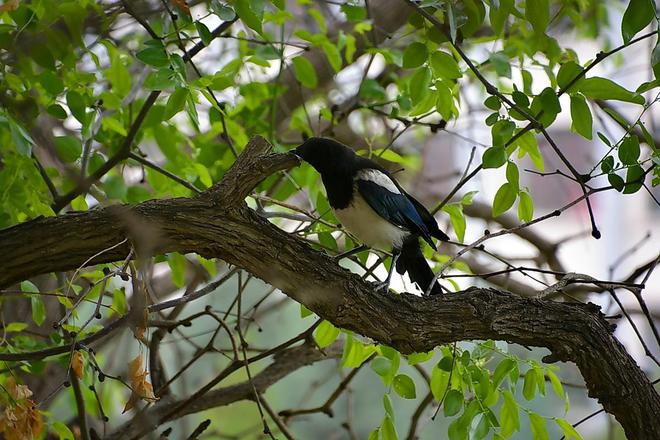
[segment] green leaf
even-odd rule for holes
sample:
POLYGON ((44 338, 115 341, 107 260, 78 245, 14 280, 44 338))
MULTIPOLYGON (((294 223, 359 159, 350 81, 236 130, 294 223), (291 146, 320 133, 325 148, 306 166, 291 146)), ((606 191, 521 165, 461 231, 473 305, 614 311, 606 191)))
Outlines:
POLYGON ((429 63, 436 78, 440 78, 448 80, 454 80, 462 77, 462 74, 457 62, 451 55, 445 52, 438 50, 439 51, 432 52, 430 56, 429 63))
POLYGON ((37 78, 39 82, 44 88, 47 92, 53 96, 60 94, 64 89, 64 84, 62 80, 53 72, 49 70, 44 70, 37 78))
POLYGON ((525 0, 525 18, 531 23, 534 30, 537 34, 544 34, 549 23, 550 18, 549 5, 549 0, 525 0))
POLYGON ((498 97, 493 95, 494 96, 490 96, 484 101, 484 105, 488 108, 495 111, 499 110, 501 106, 501 102, 499 98, 498 97))
POLYGON ((380 431, 382 440, 398 440, 398 438, 394 424, 390 417, 385 417, 381 425, 380 431))
POLYGON ((579 440, 583 440, 582 436, 578 432, 572 425, 565 420, 560 418, 555 419, 555 421, 559 426, 562 430, 566 439, 567 440, 573 440, 571 439, 579 440))
POLYGON ((500 409, 499 418, 501 429, 501 434, 506 438, 512 435, 512 434, 520 429, 519 408, 514 396, 509 390, 503 390, 503 403, 500 409))
POLYGON ((626 44, 640 31, 646 27, 655 17, 655 3, 651 0, 630 0, 630 1, 623 17, 621 29, 623 39, 626 44))
POLYGON ((376 351, 376 347, 372 344, 365 344, 356 339, 349 333, 346 338, 341 364, 344 367, 350 367, 355 368, 360 366, 370 356, 376 351))
POLYGON ((113 293, 112 302, 112 308, 121 316, 125 315, 128 311, 128 307, 127 307, 125 291, 121 289, 115 289, 113 293))
POLYGON ((528 222, 532 220, 534 211, 533 201, 530 195, 526 191, 522 191, 519 193, 518 212, 518 218, 524 222, 528 222))
POLYGON ((599 77, 594 77, 583 80, 578 89, 587 97, 592 99, 615 100, 634 103, 642 105, 645 103, 644 97, 636 93, 629 91, 616 83, 608 79, 599 77))
POLYGON ((189 90, 186 88, 178 88, 169 96, 163 115, 163 121, 166 121, 170 119, 176 114, 183 110, 187 98, 189 94, 189 90))
POLYGON ((175 252, 167 255, 167 262, 171 270, 171 278, 173 283, 178 287, 183 287, 185 280, 185 273, 187 265, 187 259, 179 253, 175 252))
POLYGON ((39 326, 41 326, 45 320, 46 314, 45 306, 39 294, 38 296, 39 291, 37 287, 31 282, 26 280, 20 283, 21 291, 33 293, 30 297, 32 314, 32 318, 35 323, 39 326))
POLYGON ((561 382, 555 373, 549 368, 545 371, 551 383, 554 393, 561 399, 565 399, 565 394, 561 382))
POLYGON ((294 70, 294 74, 297 80, 304 86, 311 89, 316 88, 318 83, 317 76, 313 66, 309 60, 302 56, 297 57, 292 59, 294 70))
POLYGON ((389 416, 393 421, 395 418, 395 412, 390 398, 388 394, 384 394, 383 397, 383 406, 386 412, 387 416, 389 416))
POLYGON ((626 182, 625 187, 623 191, 624 194, 631 194, 637 192, 643 185, 644 175, 644 171, 642 167, 638 165, 635 165, 628 168, 626 175, 626 182))
POLYGON ((406 356, 409 365, 414 365, 425 362, 433 358, 434 354, 434 350, 432 350, 428 352, 414 353, 411 354, 406 356))
MULTIPOLYGON (((216 15, 223 21, 229 21, 235 18, 236 14, 232 8, 222 3, 218 0, 211 0, 211 11, 216 15)), ((247 3, 245 0, 240 0, 236 3, 242 3, 240 2, 247 3)))
POLYGON ((625 165, 636 165, 640 155, 640 148, 639 139, 634 135, 630 135, 624 139, 618 148, 618 156, 620 161, 625 165))
POLYGON ((405 68, 413 68, 418 67, 425 63, 428 57, 428 50, 425 44, 418 42, 414 42, 406 48, 403 54, 403 58, 402 65, 405 68))
POLYGON ((73 116, 80 122, 84 125, 87 119, 86 112, 86 106, 85 102, 83 98, 78 92, 74 91, 69 91, 66 95, 67 104, 73 116))
POLYGON ((355 5, 352 5, 348 3, 344 3, 340 6, 340 10, 346 15, 347 20, 352 21, 363 21, 366 17, 366 9, 363 7, 355 5))
POLYGON ((526 373, 524 377, 523 394, 524 398, 529 401, 534 399, 536 387, 536 382, 537 378, 533 368, 530 368, 526 373))
POLYGON ((493 374, 493 385, 497 387, 500 385, 508 373, 513 369, 516 364, 516 360, 509 358, 504 358, 497 366, 493 374))
POLYGON ((300 316, 301 318, 305 318, 311 315, 313 315, 313 312, 307 308, 304 304, 301 303, 300 306, 300 316))
POLYGON ((464 399, 463 393, 461 391, 454 389, 448 391, 445 400, 443 404, 443 409, 444 415, 449 417, 455 415, 459 413, 463 405, 464 399))
POLYGON ((30 156, 34 142, 30 136, 25 130, 22 126, 15 122, 13 118, 8 117, 9 126, 12 140, 16 149, 18 153, 24 156, 30 156))
POLYGON ((400 396, 406 399, 412 399, 416 398, 416 393, 415 384, 413 380, 408 375, 404 374, 399 374, 394 377, 393 386, 396 393, 400 396))
POLYGON ((166 52, 164 47, 160 46, 154 47, 153 46, 142 50, 137 53, 136 56, 139 60, 146 64, 156 68, 166 67, 170 65, 169 57, 166 52))
POLYGON ((53 116, 59 119, 66 119, 67 115, 66 111, 65 110, 61 105, 57 104, 52 104, 47 108, 47 112, 53 116))
POLYGON ((498 76, 502 77, 511 78, 511 69, 510 60, 508 56, 503 52, 495 52, 490 54, 489 60, 494 67, 496 72, 498 76))
POLYGON ((436 104, 436 108, 437 110, 445 121, 449 120, 453 115, 453 111, 454 107, 452 94, 450 89, 446 86, 440 82, 436 82, 436 93, 437 97, 436 104))
POLYGON ((535 135, 530 131, 529 131, 522 135, 516 140, 515 145, 520 148, 519 155, 521 159, 526 153, 534 164, 537 169, 542 172, 544 171, 544 162, 543 157, 538 146, 537 140, 535 135))
POLYGON ((506 178, 509 183, 518 190, 519 188, 519 171, 517 166, 513 161, 508 161, 506 169, 506 178))
POLYGON ((432 369, 430 387, 434 398, 437 402, 441 400, 447 388, 449 379, 449 373, 446 371, 441 369, 437 366, 432 369))
POLYGON ((612 156, 608 156, 602 161, 601 165, 601 169, 603 173, 609 173, 613 170, 614 164, 614 157, 612 156))
POLYGON ((55 148, 60 159, 65 162, 70 163, 75 161, 81 156, 82 152, 82 145, 79 139, 72 136, 55 136, 54 141, 55 148))
POLYGON ((507 182, 500 187, 497 192, 495 196, 492 209, 492 213, 495 218, 501 215, 510 209, 513 205, 516 199, 518 191, 516 187, 511 184, 507 182))
POLYGON ((591 140, 593 136, 592 131, 593 121, 591 112, 585 99, 581 94, 576 94, 570 97, 570 106, 572 122, 571 128, 574 132, 579 134, 587 139, 591 140))
POLYGON ((339 72, 342 67, 342 58, 339 49, 333 43, 327 42, 321 46, 330 64, 335 72, 339 72))
POLYGON ((252 1, 244 0, 237 0, 233 5, 236 13, 243 23, 258 33, 262 35, 262 25, 261 20, 255 13, 252 8, 252 1))
POLYGON ((28 324, 23 322, 12 322, 10 323, 9 323, 4 327, 4 331, 8 333, 13 332, 19 332, 23 330, 28 327, 28 324))
POLYGON ((447 204, 441 209, 448 214, 449 214, 451 223, 459 242, 463 243, 466 227, 466 221, 461 203, 450 203, 452 204, 447 204))
POLYGON ((213 183, 211 176, 206 166, 200 163, 194 163, 193 165, 196 171, 201 183, 203 184, 205 188, 209 188, 213 183))
POLYGON ((374 79, 367 78, 361 83, 359 91, 359 95, 361 98, 379 100, 385 99, 386 95, 385 89, 374 79))
POLYGON ((212 34, 206 25, 199 21, 196 21, 195 24, 196 29, 204 45, 208 46, 211 42, 213 40, 213 36, 212 34))
POLYGON ((75 440, 74 434, 63 422, 56 421, 51 425, 51 429, 55 431, 58 435, 60 440, 75 440))
POLYGON ((507 158, 505 149, 501 146, 487 148, 482 157, 482 162, 483 168, 499 168, 507 162, 507 158))
POLYGON ((380 440, 380 428, 381 427, 377 428, 372 431, 371 432, 368 437, 367 440, 380 440))
POLYGON ((486 437, 490 430, 490 424, 488 416, 485 414, 483 414, 480 419, 479 423, 478 423, 473 435, 475 440, 480 440, 486 437))
POLYGON ((623 178, 614 172, 612 172, 608 174, 608 180, 611 185, 619 192, 623 191, 625 184, 623 178))
POLYGON ((409 85, 409 92, 411 101, 414 106, 421 102, 430 92, 429 86, 431 81, 431 73, 429 67, 424 67, 417 70, 417 72, 410 78, 409 85))
POLYGON ((317 328, 314 333, 314 337, 317 344, 321 349, 326 347, 332 344, 336 340, 340 333, 340 330, 328 321, 324 320, 317 328))
POLYGON ((372 370, 382 377, 388 375, 392 366, 392 361, 386 357, 378 356, 371 361, 370 366, 372 370))
MULTIPOLYGON (((561 65, 557 75, 557 84, 562 90, 567 91, 566 88, 584 69, 578 64, 574 61, 569 61, 561 65)), ((571 90, 574 90, 575 88, 583 79, 582 79, 570 87, 571 90)))
POLYGON ((489 7, 489 16, 491 24, 496 35, 499 36, 502 34, 506 22, 513 9, 514 0, 499 0, 499 7, 489 7))
POLYGON ((128 71, 127 64, 124 60, 122 60, 117 49, 108 41, 104 39, 103 43, 107 50, 110 58, 110 67, 103 72, 112 85, 112 91, 121 98, 125 96, 130 92, 131 86, 131 76, 128 71))
POLYGON ((549 440, 549 436, 547 430, 546 423, 546 419, 535 413, 529 411, 528 415, 530 422, 531 426, 532 438, 534 440, 549 440))
POLYGON ((651 64, 654 75, 656 79, 650 82, 642 84, 637 90, 638 93, 642 93, 647 90, 649 90, 658 86, 660 81, 660 38, 656 43, 656 44, 652 53, 651 60, 651 64), (648 88, 644 90, 647 86, 648 88))
POLYGON ((530 109, 532 114, 537 114, 541 111, 544 111, 538 119, 540 123, 547 127, 551 125, 561 111, 561 106, 557 95, 553 89, 549 87, 547 87, 538 95, 533 100, 530 109))

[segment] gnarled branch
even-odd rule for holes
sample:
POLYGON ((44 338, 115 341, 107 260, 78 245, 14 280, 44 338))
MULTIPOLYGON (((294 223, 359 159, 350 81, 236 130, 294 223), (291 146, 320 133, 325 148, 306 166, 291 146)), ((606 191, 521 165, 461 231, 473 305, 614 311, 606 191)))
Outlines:
POLYGON ((255 138, 243 154, 256 156, 241 158, 220 183, 205 195, 192 199, 151 200, 134 206, 120 206, 33 220, 0 232, 0 249, 6 262, 0 277, 0 287, 42 273, 74 269, 82 265, 108 262, 125 258, 131 244, 116 245, 128 237, 137 251, 147 248, 150 253, 175 252, 195 252, 207 257, 215 257, 242 268, 271 284, 337 326, 349 329, 406 353, 428 351, 439 345, 463 340, 494 339, 547 348, 552 352, 551 360, 573 361, 582 373, 591 397, 597 398, 606 410, 618 419, 630 439, 660 439, 660 397, 648 379, 612 334, 612 328, 594 305, 525 298, 497 290, 473 288, 461 293, 430 298, 423 298, 408 294, 378 293, 371 284, 337 265, 331 258, 310 248, 304 241, 281 230, 247 207, 242 199, 253 186, 273 172, 296 163, 290 154, 276 155, 263 146, 265 141, 255 138), (243 185, 241 176, 251 183, 243 185))

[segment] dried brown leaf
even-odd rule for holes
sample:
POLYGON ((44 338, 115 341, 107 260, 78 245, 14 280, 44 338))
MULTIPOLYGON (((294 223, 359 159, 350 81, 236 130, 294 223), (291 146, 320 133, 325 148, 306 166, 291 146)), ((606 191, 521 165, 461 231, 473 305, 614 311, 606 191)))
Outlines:
POLYGON ((3 392, 0 401, 5 408, 0 412, 0 433, 5 440, 29 440, 39 437, 43 430, 43 422, 41 414, 36 408, 35 402, 28 398, 33 394, 26 385, 16 384, 13 378, 9 378, 6 386, 9 396, 3 392))
POLYGON ((78 379, 82 379, 84 375, 84 357, 79 350, 74 351, 71 363, 71 367, 75 374, 78 379))
POLYGON ((19 5, 19 1, 17 0, 6 0, 2 6, 0 6, 0 13, 5 12, 13 11, 17 9, 19 5))
POLYGON ((125 412, 133 408, 139 400, 143 400, 147 402, 154 402, 158 400, 154 393, 152 383, 151 385, 147 379, 148 371, 144 370, 142 363, 142 357, 139 353, 135 358, 128 363, 128 371, 131 384, 132 393, 123 410, 125 412))
POLYGON ((186 0, 172 0, 172 3, 176 6, 181 10, 187 14, 190 15, 190 10, 186 0))

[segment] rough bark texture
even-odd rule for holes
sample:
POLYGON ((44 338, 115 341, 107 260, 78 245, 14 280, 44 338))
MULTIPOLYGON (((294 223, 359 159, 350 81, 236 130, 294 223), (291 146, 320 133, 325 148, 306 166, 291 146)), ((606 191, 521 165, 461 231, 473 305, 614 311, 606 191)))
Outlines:
POLYGON ((648 379, 612 334, 612 330, 595 305, 536 300, 490 289, 472 289, 456 294, 427 298, 406 294, 379 293, 368 282, 340 267, 329 257, 312 249, 303 241, 277 228, 245 205, 243 199, 258 182, 271 173, 294 165, 297 161, 291 154, 270 154, 267 142, 257 137, 222 182, 196 199, 153 200, 134 206, 120 206, 33 220, 0 232, 0 251, 6 263, 0 276, 0 288, 41 273, 76 269, 80 266, 124 259, 129 251, 129 240, 141 255, 166 252, 196 252, 206 257, 215 257, 242 268, 274 286, 337 326, 349 329, 406 353, 428 351, 439 345, 461 340, 492 339, 548 348, 554 360, 573 361, 580 369, 592 397, 597 398, 606 410, 618 419, 630 439, 657 440, 660 436, 660 397, 648 379))

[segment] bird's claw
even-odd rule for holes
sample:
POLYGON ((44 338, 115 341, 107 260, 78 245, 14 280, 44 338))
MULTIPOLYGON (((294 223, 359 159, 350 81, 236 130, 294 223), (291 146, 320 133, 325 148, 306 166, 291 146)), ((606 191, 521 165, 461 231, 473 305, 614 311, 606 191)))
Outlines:
POLYGON ((376 285, 375 286, 375 290, 385 293, 389 291, 389 282, 376 282, 372 284, 376 285))

